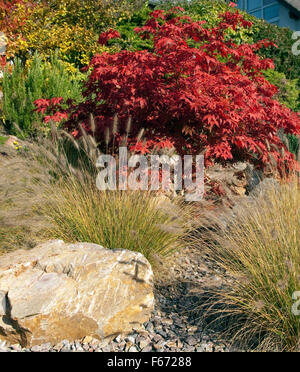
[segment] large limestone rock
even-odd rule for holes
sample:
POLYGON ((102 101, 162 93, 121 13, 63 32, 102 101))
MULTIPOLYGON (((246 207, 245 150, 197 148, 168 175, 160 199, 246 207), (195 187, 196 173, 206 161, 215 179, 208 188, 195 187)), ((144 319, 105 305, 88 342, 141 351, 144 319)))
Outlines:
POLYGON ((148 320, 153 309, 154 302, 151 266, 142 254, 120 249, 116 250, 108 250, 98 245, 85 243, 66 244, 62 241, 51 241, 29 251, 18 251, 1 256, 0 261, 0 339, 13 343, 19 343, 23 346, 32 346, 46 342, 57 343, 64 339, 73 340, 88 336, 99 339, 141 328, 141 324, 148 320))

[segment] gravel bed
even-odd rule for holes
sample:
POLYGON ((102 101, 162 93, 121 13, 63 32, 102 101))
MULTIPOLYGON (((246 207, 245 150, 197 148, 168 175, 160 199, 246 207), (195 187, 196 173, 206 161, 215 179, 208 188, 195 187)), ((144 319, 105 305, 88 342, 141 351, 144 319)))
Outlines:
POLYGON ((220 275, 221 271, 196 249, 186 248, 178 252, 165 262, 158 264, 159 278, 155 280, 155 309, 150 320, 144 324, 144 330, 125 336, 118 336, 113 339, 108 339, 100 341, 89 337, 73 342, 65 340, 56 345, 46 344, 35 346, 29 349, 22 349, 20 345, 10 345, 0 342, 0 352, 123 352, 226 352, 237 351, 236 348, 220 340, 216 331, 205 329, 197 312, 189 311, 195 308, 199 299, 198 293, 204 288, 223 285, 224 272, 220 275))

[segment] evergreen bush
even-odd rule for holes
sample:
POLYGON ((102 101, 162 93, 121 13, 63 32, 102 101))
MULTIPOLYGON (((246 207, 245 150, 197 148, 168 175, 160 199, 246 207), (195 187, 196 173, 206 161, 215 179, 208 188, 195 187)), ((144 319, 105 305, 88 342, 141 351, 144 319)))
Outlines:
POLYGON ((20 59, 16 58, 14 61, 12 71, 5 70, 3 78, 3 119, 5 128, 12 134, 16 134, 20 135, 15 127, 15 123, 22 131, 22 135, 29 136, 37 134, 38 131, 47 132, 50 128, 41 121, 41 114, 34 112, 34 101, 40 97, 51 98, 59 96, 64 97, 65 100, 71 99, 78 103, 81 99, 81 82, 84 76, 81 72, 71 75, 66 69, 65 65, 58 59, 57 55, 53 55, 49 61, 43 61, 39 55, 35 54, 29 67, 24 66, 20 59))

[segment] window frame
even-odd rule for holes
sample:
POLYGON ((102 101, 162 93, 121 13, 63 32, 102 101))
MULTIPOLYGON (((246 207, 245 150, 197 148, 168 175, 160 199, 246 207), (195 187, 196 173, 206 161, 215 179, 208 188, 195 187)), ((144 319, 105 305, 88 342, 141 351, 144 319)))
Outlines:
POLYGON ((254 9, 250 11, 248 9, 248 2, 252 0, 240 0, 240 3, 239 8, 247 12, 251 15, 256 12, 259 11, 260 11, 261 15, 260 19, 263 19, 270 23, 278 23, 280 16, 278 15, 279 16, 266 20, 268 19, 264 18, 264 11, 265 9, 270 7, 276 5, 280 6, 280 2, 279 4, 278 0, 273 0, 273 3, 265 5, 264 4, 263 0, 260 0, 261 5, 257 8, 254 9))

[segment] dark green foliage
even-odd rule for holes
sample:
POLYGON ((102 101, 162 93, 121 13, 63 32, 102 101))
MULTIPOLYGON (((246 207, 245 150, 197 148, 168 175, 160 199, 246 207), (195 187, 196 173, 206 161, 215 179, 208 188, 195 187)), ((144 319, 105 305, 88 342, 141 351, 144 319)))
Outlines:
MULTIPOLYGON (((277 97, 278 101, 285 105, 294 111, 300 111, 300 104, 299 100, 300 92, 298 84, 298 79, 288 80, 283 72, 281 73, 275 70, 269 70, 265 72, 265 76, 269 82, 278 87, 278 92, 277 97)), ((292 135, 288 135, 288 140, 289 150, 297 156, 299 149, 299 139, 292 135)))
POLYGON ((284 73, 273 70, 267 70, 264 74, 268 81, 274 85, 278 87, 279 91, 278 90, 277 98, 280 102, 288 107, 294 111, 298 111, 300 108, 299 103, 299 99, 300 91, 298 85, 298 79, 289 80, 284 73))
POLYGON ((66 68, 56 56, 51 57, 49 62, 44 62, 40 56, 35 55, 28 70, 19 59, 14 59, 14 66, 12 72, 5 71, 3 79, 3 108, 4 126, 9 133, 20 135, 15 128, 15 124, 22 130, 22 136, 29 136, 36 135, 38 132, 47 133, 49 129, 45 124, 42 124, 41 115, 33 111, 35 107, 34 102, 36 99, 43 98, 63 97, 65 99, 71 98, 78 102, 81 98, 81 79, 85 76, 79 73, 75 76, 67 72, 66 68))
POLYGON ((263 48, 259 53, 264 56, 273 59, 277 71, 285 73, 286 77, 289 79, 295 79, 299 78, 300 74, 300 60, 299 56, 293 55, 292 50, 292 45, 296 42, 292 38, 293 31, 288 28, 281 28, 276 25, 270 24, 265 21, 254 18, 255 28, 255 32, 253 36, 255 42, 264 39, 268 39, 274 42, 279 48, 263 48))
POLYGON ((175 1, 164 1, 157 7, 164 9, 169 9, 174 6, 179 6, 185 9, 189 16, 190 16, 195 20, 205 20, 208 24, 211 27, 216 25, 218 20, 218 15, 224 12, 229 9, 229 8, 225 0, 193 0, 189 1, 185 0, 179 0, 175 1))
POLYGON ((299 153, 299 138, 295 136, 289 135, 288 134, 289 147, 289 151, 292 153, 297 157, 299 153))
POLYGON ((150 13, 152 10, 145 2, 144 6, 134 13, 132 17, 129 19, 124 20, 118 23, 117 29, 121 35, 122 38, 117 40, 113 40, 108 44, 112 45, 116 44, 122 48, 120 49, 133 50, 150 50, 154 47, 152 41, 148 40, 143 40, 134 32, 134 28, 143 26, 148 18, 150 13))

